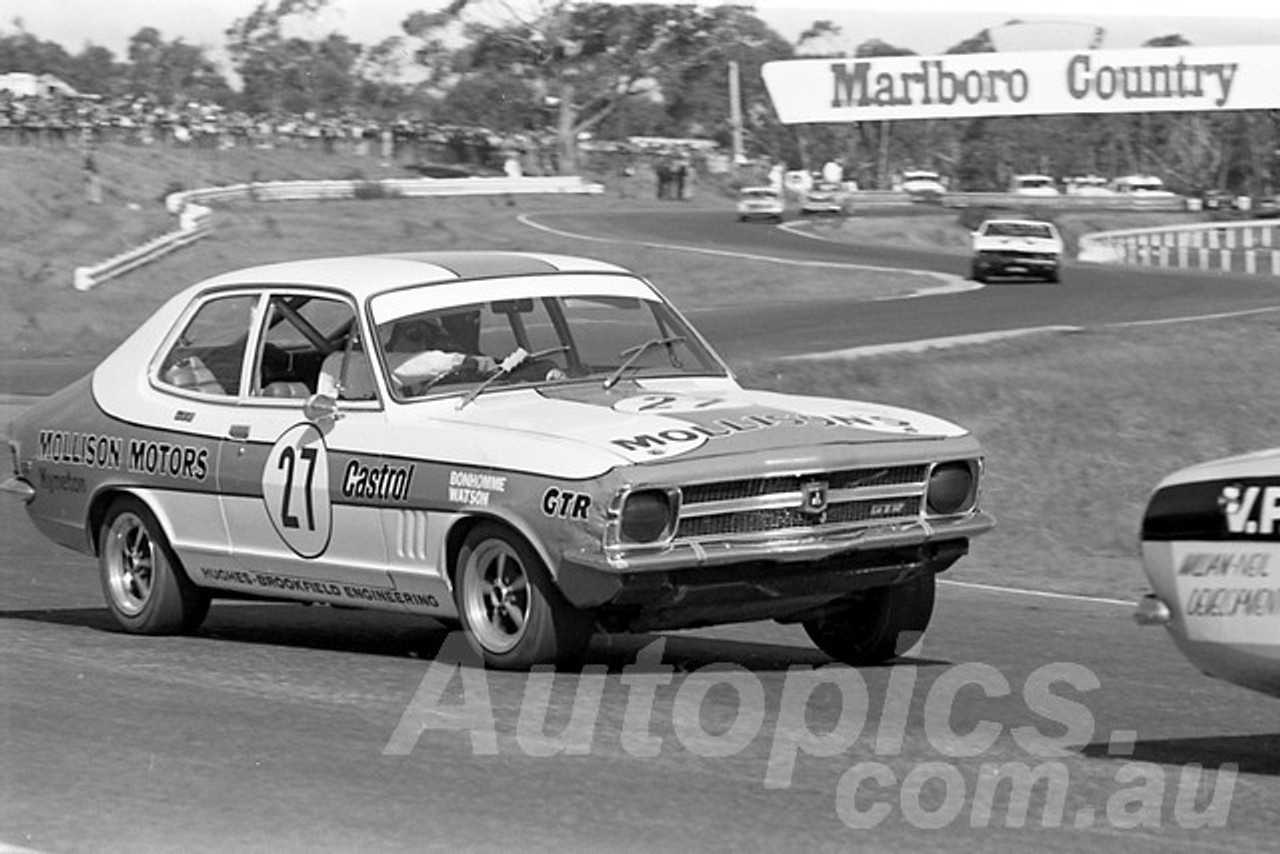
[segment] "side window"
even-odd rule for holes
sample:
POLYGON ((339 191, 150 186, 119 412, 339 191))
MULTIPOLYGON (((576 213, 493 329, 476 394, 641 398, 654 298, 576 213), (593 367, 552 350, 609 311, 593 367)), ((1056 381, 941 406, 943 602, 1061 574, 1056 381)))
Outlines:
POLYGON ((320 390, 342 398, 353 399, 351 392, 358 387, 371 393, 373 384, 355 375, 370 372, 356 332, 358 328, 353 307, 343 300, 313 296, 280 294, 270 297, 250 391, 252 396, 303 399, 320 390), (321 389, 327 378, 326 365, 340 389, 321 389), (346 365, 339 363, 345 357, 346 365))
POLYGON ((253 295, 238 295, 212 299, 202 305, 191 318, 161 363, 159 379, 162 383, 178 388, 207 394, 234 396, 239 393, 240 375, 252 316, 257 297, 253 295))

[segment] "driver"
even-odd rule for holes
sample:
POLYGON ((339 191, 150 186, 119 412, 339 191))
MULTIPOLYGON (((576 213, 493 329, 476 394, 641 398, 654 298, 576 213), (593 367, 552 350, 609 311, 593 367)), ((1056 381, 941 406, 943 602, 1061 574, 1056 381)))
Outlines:
POLYGON ((389 369, 396 382, 402 387, 435 381, 447 374, 488 373, 496 368, 496 362, 490 357, 480 354, 468 354, 447 330, 438 317, 420 316, 397 321, 393 326, 385 347, 389 369))

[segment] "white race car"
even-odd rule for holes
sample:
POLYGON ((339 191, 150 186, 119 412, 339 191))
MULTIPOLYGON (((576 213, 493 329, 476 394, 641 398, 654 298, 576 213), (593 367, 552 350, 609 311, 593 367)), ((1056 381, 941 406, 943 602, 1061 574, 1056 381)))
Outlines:
POLYGON ((815 182, 809 190, 804 193, 800 209, 802 214, 832 214, 843 215, 851 212, 851 204, 849 195, 841 184, 824 180, 820 180, 815 182))
POLYGON ((1184 655, 1204 673, 1280 698, 1280 448, 1211 462, 1175 472, 1160 483, 1148 502, 1142 525, 1142 553, 1145 571, 1154 591, 1140 602, 1135 616, 1141 624, 1165 626, 1184 655))
POLYGON ((745 221, 762 218, 782 222, 785 212, 785 207, 780 191, 772 186, 747 186, 740 190, 736 206, 738 221, 745 221))
POLYGON ((33 524, 56 543, 97 556, 105 601, 127 631, 156 634, 196 630, 215 597, 255 598, 381 609, 459 623, 489 666, 515 668, 576 659, 594 630, 645 631, 770 618, 802 624, 820 648, 846 663, 882 662, 914 645, 932 616, 935 575, 951 566, 994 521, 978 507, 983 457, 978 441, 961 427, 923 414, 869 403, 744 390, 708 344, 649 283, 616 265, 586 259, 510 252, 441 252, 331 258, 275 264, 216 276, 175 295, 84 379, 26 410, 11 426, 12 476, 2 487, 23 499, 33 524))
POLYGON ((973 234, 972 279, 985 283, 991 276, 1017 276, 1041 278, 1051 282, 1060 282, 1060 265, 1064 247, 1063 241, 1056 227, 1050 222, 1014 219, 991 219, 983 222, 973 234))

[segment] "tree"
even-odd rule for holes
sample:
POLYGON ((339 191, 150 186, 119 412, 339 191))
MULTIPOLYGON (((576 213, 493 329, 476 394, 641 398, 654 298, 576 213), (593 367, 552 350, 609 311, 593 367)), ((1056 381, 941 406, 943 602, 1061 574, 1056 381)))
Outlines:
POLYGON ((374 105, 379 111, 387 111, 403 106, 406 98, 406 87, 400 83, 407 64, 405 43, 403 37, 393 36, 364 51, 355 72, 359 79, 357 98, 361 103, 374 105))
POLYGON ((143 27, 130 38, 128 49, 129 66, 127 77, 129 91, 136 95, 144 95, 163 105, 181 104, 190 100, 205 101, 222 101, 230 91, 229 86, 212 61, 206 57, 202 48, 186 44, 180 39, 167 43, 159 31, 152 27, 143 27))
POLYGON ((43 41, 25 30, 21 18, 14 21, 17 32, 11 35, 0 35, 0 73, 17 72, 36 74, 52 74, 64 78, 69 76, 68 71, 72 63, 71 57, 63 47, 53 42, 43 41))
POLYGON ((124 90, 128 74, 127 66, 117 61, 113 52, 106 48, 88 43, 81 52, 72 59, 72 63, 67 72, 66 81, 79 92, 105 95, 116 94, 124 90))
MULTIPOLYGON (((664 104, 673 125, 700 125, 703 131, 727 118, 727 62, 733 52, 761 47, 771 34, 747 10, 731 6, 705 8, 689 5, 578 3, 567 0, 542 0, 525 4, 521 9, 500 0, 456 0, 440 13, 415 12, 402 24, 407 34, 422 40, 429 49, 420 54, 427 63, 461 77, 485 74, 500 69, 521 80, 553 114, 562 171, 576 170, 576 144, 579 134, 597 129, 633 102, 646 99, 664 104), (463 49, 447 55, 442 49, 444 31, 458 25, 469 42, 463 49), (707 116, 697 110, 720 87, 725 92, 719 108, 707 116), (692 82, 707 83, 707 71, 714 67, 724 83, 688 88, 692 82)), ((775 51, 786 51, 785 43, 773 35, 775 51)))
POLYGON ((844 54, 836 47, 836 41, 842 34, 842 27, 829 20, 816 20, 797 37, 796 50, 804 55, 827 56, 839 56, 844 54))
POLYGON ((498 71, 490 73, 470 76, 459 81, 447 91, 442 103, 442 111, 452 123, 486 128, 502 135, 540 129, 545 114, 535 93, 524 79, 498 71))
POLYGON ((243 99, 248 109, 271 112, 287 111, 302 112, 313 109, 339 110, 349 105, 356 90, 354 71, 362 54, 361 46, 334 32, 318 43, 285 35, 284 28, 290 18, 314 18, 329 4, 329 0, 277 0, 274 8, 262 1, 247 17, 239 19, 227 30, 228 50, 236 70, 243 82, 243 99))

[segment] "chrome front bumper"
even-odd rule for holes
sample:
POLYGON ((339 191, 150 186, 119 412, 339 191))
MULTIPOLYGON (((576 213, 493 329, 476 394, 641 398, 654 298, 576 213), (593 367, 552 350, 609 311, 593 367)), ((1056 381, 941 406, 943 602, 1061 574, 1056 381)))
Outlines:
POLYGON ((818 561, 852 551, 920 546, 931 541, 967 539, 991 530, 995 524, 995 517, 979 511, 956 518, 931 521, 921 520, 887 527, 859 527, 840 532, 825 532, 820 535, 788 535, 784 532, 762 537, 725 538, 712 541, 677 541, 659 551, 647 552, 637 549, 607 553, 579 552, 565 555, 566 560, 579 566, 607 573, 626 574, 669 571, 697 567, 710 567, 758 561, 781 563, 802 563, 818 561))

